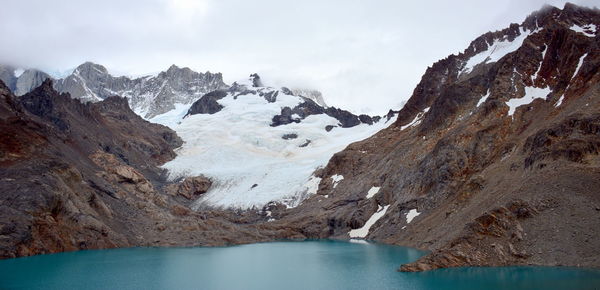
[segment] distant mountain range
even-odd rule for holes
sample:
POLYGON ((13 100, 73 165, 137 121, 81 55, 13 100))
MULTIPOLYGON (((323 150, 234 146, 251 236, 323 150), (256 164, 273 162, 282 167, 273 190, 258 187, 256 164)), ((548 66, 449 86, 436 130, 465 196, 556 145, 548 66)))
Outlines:
MULTIPOLYGON (((155 75, 131 78, 125 76, 113 77, 104 66, 90 62, 85 62, 77 67, 66 77, 54 80, 53 84, 56 90, 60 92, 68 93, 74 98, 80 99, 85 102, 96 102, 117 95, 127 98, 132 109, 137 113, 146 118, 151 118, 175 109, 175 104, 190 104, 205 94, 215 90, 230 88, 223 80, 222 74, 209 72, 203 73, 196 72, 187 67, 181 68, 173 65, 166 70, 155 75)), ((45 72, 35 69, 21 69, 6 65, 0 65, 0 78, 15 95, 23 95, 41 85, 44 80, 52 77, 45 72)), ((322 95, 319 91, 307 89, 292 89, 294 94, 304 96, 312 99, 321 106, 326 106, 322 95)))

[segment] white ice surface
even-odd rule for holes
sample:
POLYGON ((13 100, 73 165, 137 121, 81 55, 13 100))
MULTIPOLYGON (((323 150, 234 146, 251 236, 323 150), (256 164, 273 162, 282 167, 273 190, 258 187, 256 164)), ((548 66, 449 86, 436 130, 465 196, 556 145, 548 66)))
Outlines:
POLYGON ((367 236, 372 225, 374 225, 380 218, 384 216, 386 212, 389 207, 389 205, 387 205, 383 207, 379 205, 378 204, 378 209, 367 221, 363 227, 349 231, 349 236, 352 238, 364 238, 367 236))
POLYGON ((409 223, 416 217, 422 213, 420 213, 416 210, 418 209, 411 209, 406 215, 406 222, 409 223))
POLYGON ((381 187, 372 187, 368 192, 366 198, 369 199, 373 197, 373 196, 379 192, 380 188, 381 187))
POLYGON ((546 98, 547 95, 552 92, 549 87, 543 88, 529 87, 525 87, 525 95, 521 98, 513 98, 506 102, 509 107, 508 115, 511 116, 513 115, 517 107, 524 105, 530 104, 534 99, 539 98, 546 98))
POLYGON ((184 141, 184 145, 176 151, 178 157, 162 166, 169 170, 169 178, 173 180, 180 177, 202 175, 213 179, 213 187, 193 204, 195 209, 203 205, 228 208, 259 208, 272 201, 282 202, 290 207, 296 206, 311 194, 315 194, 320 180, 311 175, 316 169, 325 165, 334 153, 339 152, 351 143, 368 137, 393 123, 394 119, 388 121, 384 118, 373 125, 362 124, 351 128, 337 127, 328 132, 324 128, 328 125, 338 125, 339 121, 324 114, 309 116, 301 122, 274 127, 269 126, 273 116, 279 114, 284 106, 293 107, 302 101, 299 97, 286 95, 280 91, 275 103, 269 103, 262 97, 253 94, 241 95, 234 99, 231 94, 218 101, 225 108, 214 114, 196 114, 182 119, 191 105, 176 104, 176 109, 151 119, 150 121, 166 125, 175 130, 184 141), (280 138, 285 134, 296 133, 299 138, 287 140, 280 138), (312 140, 307 147, 298 147, 307 140, 312 140))

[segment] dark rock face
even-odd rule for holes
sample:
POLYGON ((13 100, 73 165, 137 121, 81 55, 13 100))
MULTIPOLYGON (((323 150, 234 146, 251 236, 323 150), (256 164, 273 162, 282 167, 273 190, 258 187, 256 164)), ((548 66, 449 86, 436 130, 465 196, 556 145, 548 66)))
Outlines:
MULTIPOLYGON (((355 126, 361 124, 359 117, 347 111, 333 107, 323 108, 313 101, 305 98, 305 101, 293 108, 285 107, 282 109, 280 114, 273 117, 271 126, 275 127, 292 123, 299 123, 303 119, 310 115, 325 114, 337 119, 340 123, 340 127, 346 128, 355 126)), ((362 115, 362 119, 370 126, 373 122, 372 118, 366 115, 362 115)))
POLYGON ((284 134, 282 137, 282 139, 287 140, 294 139, 298 138, 298 135, 294 133, 290 133, 288 134, 284 134))
POLYGON ((361 123, 365 123, 371 125, 374 123, 373 118, 367 115, 363 114, 362 114, 358 116, 358 117, 361 123))
MULTIPOLYGON (((357 116, 347 111, 333 107, 327 107, 329 108, 325 109, 325 114, 337 119, 340 123, 342 128, 346 128, 353 127, 360 124, 361 122, 357 116)), ((367 121, 369 121, 368 118, 367 121)))
POLYGON ((268 102, 272 103, 276 101, 278 93, 280 93, 277 91, 272 91, 264 93, 260 92, 259 95, 265 98, 268 102))
POLYGON ((524 162, 524 168, 530 168, 537 165, 538 168, 543 167, 547 164, 542 162, 546 160, 556 161, 561 159, 579 163, 584 163, 587 156, 600 154, 600 115, 597 115, 589 117, 577 116, 572 116, 561 123, 551 128, 541 130, 528 138, 523 146, 523 153, 528 155, 524 162))
POLYGON ((217 90, 206 94, 199 99, 198 101, 194 102, 188 111, 186 116, 190 115, 199 114, 213 114, 220 111, 224 107, 217 102, 217 101, 223 98, 227 95, 227 91, 221 90, 217 90))
POLYGON ((334 128, 338 126, 327 125, 325 128, 326 131, 329 132, 334 128))
POLYGON ((307 100, 293 108, 286 107, 282 108, 280 115, 277 115, 273 117, 271 125, 272 127, 293 123, 299 123, 303 119, 310 115, 319 114, 324 113, 324 109, 311 100, 307 100))
POLYGON ((264 87, 264 84, 263 84, 259 75, 255 73, 254 73, 250 75, 250 77, 252 81, 252 86, 255 87, 264 87))

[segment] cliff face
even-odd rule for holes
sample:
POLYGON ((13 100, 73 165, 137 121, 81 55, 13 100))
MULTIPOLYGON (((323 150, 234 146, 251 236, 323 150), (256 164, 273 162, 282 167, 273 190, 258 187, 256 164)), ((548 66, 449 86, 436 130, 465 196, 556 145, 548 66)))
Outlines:
POLYGON ((478 38, 461 54, 449 56, 428 68, 412 96, 400 113, 396 124, 363 141, 352 144, 334 156, 318 176, 322 178, 317 195, 306 201, 289 216, 307 236, 348 238, 350 230, 363 227, 376 211, 385 210, 383 215, 368 231, 367 239, 431 250, 430 254, 411 264, 402 266, 402 271, 419 271, 442 267, 526 264, 600 266, 599 242, 600 210, 600 12, 568 4, 562 9, 547 7, 531 15, 521 25, 513 24, 505 30, 486 34, 478 38))

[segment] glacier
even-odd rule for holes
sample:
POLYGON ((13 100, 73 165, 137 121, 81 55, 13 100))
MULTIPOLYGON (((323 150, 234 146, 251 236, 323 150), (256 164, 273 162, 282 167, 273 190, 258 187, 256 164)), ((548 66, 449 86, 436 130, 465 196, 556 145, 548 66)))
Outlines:
POLYGON ((327 132, 324 127, 340 125, 338 120, 325 114, 310 115, 298 123, 292 123, 274 127, 270 126, 273 116, 280 114, 282 108, 296 106, 305 100, 301 97, 288 94, 283 90, 263 87, 258 89, 264 92, 269 90, 278 91, 275 102, 268 102, 264 97, 248 92, 228 92, 227 96, 217 101, 224 108, 213 114, 197 114, 184 117, 192 104, 175 104, 175 109, 148 120, 171 127, 184 141, 184 145, 176 150, 177 157, 162 166, 169 171, 169 179, 175 181, 184 177, 203 175, 213 180, 213 187, 193 203, 192 209, 204 207, 247 209, 259 209, 271 202, 278 202, 292 208, 314 193, 320 180, 312 175, 315 170, 326 165, 333 154, 342 150, 350 143, 364 139, 394 123, 395 119, 382 118, 372 125, 362 124, 348 128, 336 127, 327 132), (285 134, 297 134, 297 139, 282 139, 285 134))

